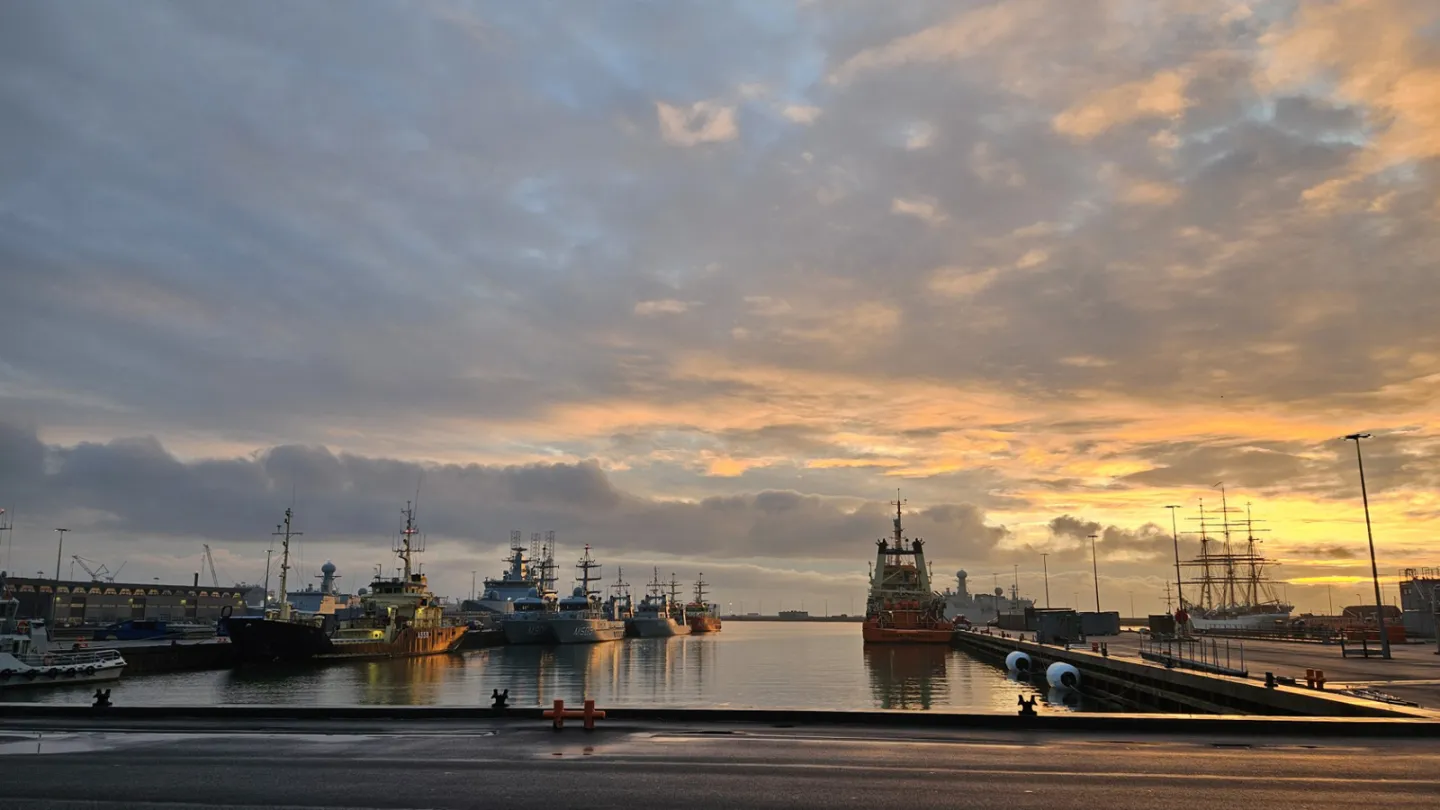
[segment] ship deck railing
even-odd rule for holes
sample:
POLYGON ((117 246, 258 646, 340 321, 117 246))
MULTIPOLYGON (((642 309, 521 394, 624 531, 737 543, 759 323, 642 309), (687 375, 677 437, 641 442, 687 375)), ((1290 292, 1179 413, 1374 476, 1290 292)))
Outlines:
POLYGON ((20 662, 32 667, 65 666, 81 666, 106 664, 123 659, 119 651, 112 649, 82 650, 66 651, 30 652, 16 657, 20 662))

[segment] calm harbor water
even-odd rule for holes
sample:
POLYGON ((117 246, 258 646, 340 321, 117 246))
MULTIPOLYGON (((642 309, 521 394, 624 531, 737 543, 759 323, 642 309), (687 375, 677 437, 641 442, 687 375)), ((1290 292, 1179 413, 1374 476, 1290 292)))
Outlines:
MULTIPOLYGON (((1045 696, 1044 689, 1012 680, 997 667, 945 646, 865 647, 855 624, 727 622, 722 633, 664 639, 633 639, 594 645, 500 647, 454 655, 402 660, 335 663, 317 667, 279 670, 269 668, 127 677, 114 684, 112 700, 121 705, 199 704, 388 705, 488 705, 491 689, 509 690, 511 706, 547 706, 557 697, 569 702, 592 696, 602 706, 945 710, 1013 713, 1019 694, 1045 696)), ((88 702, 91 692, 79 688, 5 697, 46 702, 88 702)))

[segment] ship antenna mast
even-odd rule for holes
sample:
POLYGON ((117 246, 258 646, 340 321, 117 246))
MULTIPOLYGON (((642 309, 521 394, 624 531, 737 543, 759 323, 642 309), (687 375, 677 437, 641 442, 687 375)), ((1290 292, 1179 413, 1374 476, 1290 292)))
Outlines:
POLYGON ((670 599, 673 601, 678 601, 680 587, 675 572, 672 572, 672 578, 669 583, 670 591, 670 599))
POLYGON ((902 548, 903 533, 902 522, 902 508, 905 502, 900 497, 900 490, 897 488, 897 498, 893 503, 896 509, 896 515, 894 521, 894 546, 897 551, 902 548))
POLYGON ((590 544, 585 544, 585 555, 576 566, 583 572, 580 578, 583 584, 583 589, 587 599, 591 596, 598 592, 592 592, 590 588, 590 583, 599 580, 599 576, 591 576, 591 569, 599 568, 599 565, 593 561, 590 555, 590 544))
POLYGON ((408 583, 412 576, 412 536, 418 532, 414 525, 415 510, 413 509, 411 501, 407 501, 407 506, 402 512, 406 517, 406 523, 401 535, 401 547, 398 552, 398 556, 404 562, 403 573, 403 580, 408 583))
POLYGON ((283 524, 277 524, 274 536, 282 537, 282 562, 280 568, 280 596, 279 619, 283 621, 288 621, 291 615, 287 589, 288 559, 290 541, 292 537, 303 535, 303 532, 292 531, 292 522, 293 512, 292 508, 286 508, 283 524))

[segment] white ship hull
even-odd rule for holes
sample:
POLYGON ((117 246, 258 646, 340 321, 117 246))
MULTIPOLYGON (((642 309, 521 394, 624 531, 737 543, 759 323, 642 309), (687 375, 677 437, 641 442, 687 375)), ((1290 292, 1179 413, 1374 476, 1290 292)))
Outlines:
POLYGON ((1289 612, 1268 612, 1230 616, 1223 616, 1208 618, 1192 614, 1190 618, 1190 625, 1195 631, 1218 630, 1252 630, 1275 629, 1278 625, 1289 622, 1291 616, 1289 612))
POLYGON ((692 630, 688 623, 681 623, 669 617, 634 618, 630 620, 638 636, 647 638, 658 637, 666 637, 691 634, 692 630))
POLYGON ((987 607, 983 608, 978 605, 953 599, 947 599, 945 603, 944 615, 946 619, 952 621, 962 616, 972 624, 983 625, 998 616, 993 609, 987 607))
POLYGON ((41 658, 37 661, 20 659, 9 653, 0 653, 0 690, 24 688, 41 688, 111 681, 119 679, 127 663, 114 651, 103 651, 112 654, 88 653, 71 654, 59 653, 41 658), (45 658, 51 659, 49 664, 45 662, 45 658))
POLYGON ((594 618, 566 618, 564 619, 553 619, 548 623, 555 640, 562 644, 581 643, 593 643, 619 640, 625 636, 625 621, 594 618))

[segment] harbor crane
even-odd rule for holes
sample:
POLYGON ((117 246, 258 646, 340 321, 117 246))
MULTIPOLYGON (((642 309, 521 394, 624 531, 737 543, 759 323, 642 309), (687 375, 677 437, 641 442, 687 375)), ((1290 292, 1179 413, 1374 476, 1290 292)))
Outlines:
POLYGON ((72 555, 72 579, 73 577, 73 565, 78 563, 81 567, 91 578, 92 582, 107 582, 114 583, 128 561, 123 561, 114 572, 109 571, 107 566, 77 555, 72 555))
POLYGON ((210 546, 207 544, 202 544, 204 549, 204 562, 207 568, 214 587, 219 587, 218 575, 217 575, 210 546))
POLYGON ((72 555, 72 561, 79 564, 82 569, 90 576, 93 582, 102 582, 104 577, 109 574, 108 567, 100 563, 97 568, 92 568, 90 564, 95 561, 88 560, 77 555, 72 555))

